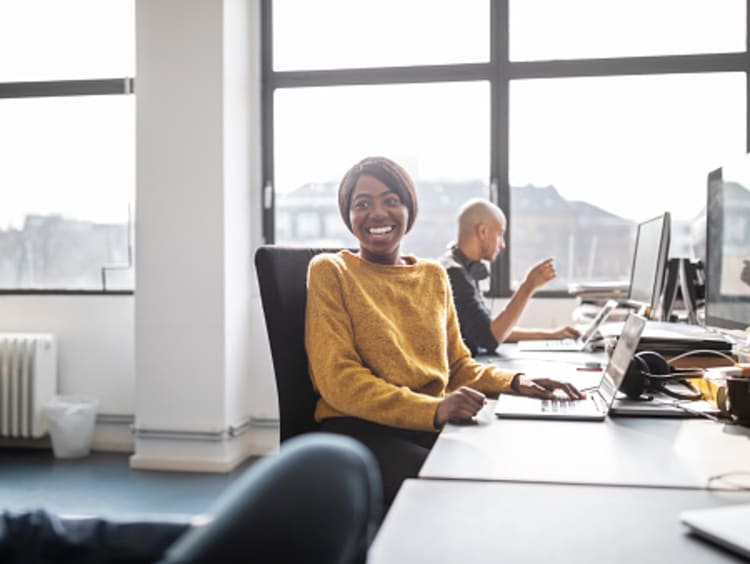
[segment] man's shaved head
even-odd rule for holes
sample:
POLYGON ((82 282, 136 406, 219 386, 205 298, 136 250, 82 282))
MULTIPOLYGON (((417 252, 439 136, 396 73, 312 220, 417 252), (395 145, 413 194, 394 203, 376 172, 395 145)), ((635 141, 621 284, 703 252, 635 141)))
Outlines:
POLYGON ((458 220, 459 238, 467 236, 472 233, 478 225, 483 224, 489 226, 499 221, 504 229, 507 224, 505 216, 502 210, 490 201, 478 198, 467 201, 458 213, 458 220))

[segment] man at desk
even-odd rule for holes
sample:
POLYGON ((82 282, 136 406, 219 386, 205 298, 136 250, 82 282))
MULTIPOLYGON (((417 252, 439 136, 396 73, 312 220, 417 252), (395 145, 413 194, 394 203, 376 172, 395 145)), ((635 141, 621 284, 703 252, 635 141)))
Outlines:
POLYGON ((520 329, 515 326, 527 302, 537 290, 556 276, 552 257, 532 266, 504 309, 494 318, 480 291, 479 281, 489 276, 489 267, 482 261, 492 261, 505 247, 504 235, 507 223, 503 210, 486 200, 472 199, 463 206, 458 215, 458 241, 450 246, 441 261, 449 276, 463 340, 473 355, 494 351, 498 344, 505 341, 512 342, 524 339, 549 339, 576 338, 580 333, 570 325, 551 330, 520 329))

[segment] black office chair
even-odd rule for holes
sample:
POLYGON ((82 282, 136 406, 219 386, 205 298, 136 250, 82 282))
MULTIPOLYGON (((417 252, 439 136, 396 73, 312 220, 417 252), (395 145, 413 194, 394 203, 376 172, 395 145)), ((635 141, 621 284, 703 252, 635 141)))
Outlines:
POLYGON ((266 245, 258 248, 255 254, 255 263, 271 351, 278 397, 280 420, 280 442, 300 434, 318 430, 318 426, 314 419, 314 411, 318 396, 313 387, 309 376, 304 341, 307 269, 312 257, 322 252, 336 252, 341 249, 327 249, 266 245))
POLYGON ((209 513, 216 517, 207 524, 189 531, 168 549, 161 564, 197 564, 243 562, 317 562, 333 564, 359 564, 365 562, 368 548, 377 529, 381 498, 381 482, 376 462, 368 449, 350 437, 322 433, 313 433, 295 438, 283 444, 278 455, 270 455, 257 462, 224 493, 209 513))

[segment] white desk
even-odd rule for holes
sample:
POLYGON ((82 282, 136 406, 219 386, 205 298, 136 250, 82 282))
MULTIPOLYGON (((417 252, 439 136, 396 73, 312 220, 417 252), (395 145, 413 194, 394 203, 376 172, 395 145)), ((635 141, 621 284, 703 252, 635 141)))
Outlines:
POLYGON ((495 404, 492 400, 480 414, 480 423, 472 425, 446 425, 419 473, 419 478, 535 482, 693 488, 704 488, 710 476, 731 471, 750 471, 750 429, 699 419, 674 419, 625 417, 609 418, 602 422, 552 421, 496 419, 492 412, 495 404))
MULTIPOLYGON (((750 471, 750 429, 701 419, 677 419, 618 417, 599 422, 552 421, 496 419, 492 400, 479 415, 478 424, 446 425, 418 475, 422 479, 405 481, 371 548, 367 564, 402 562, 560 562, 600 564, 604 562, 679 562, 683 564, 742 561, 736 556, 687 534, 677 517, 682 510, 750 502, 750 492, 707 491, 709 477, 731 471, 750 471)), ((481 359, 509 369, 567 379, 580 386, 599 381, 601 373, 575 371, 587 361, 605 361, 603 354, 559 353, 519 353, 514 346, 502 345, 500 356, 481 359)), ((732 488, 728 482, 712 482, 714 488, 732 488)))
POLYGON ((678 515, 682 510, 750 502, 750 493, 734 493, 691 490, 597 487, 452 481, 409 480, 404 483, 369 552, 368 564, 417 563, 442 563, 555 562, 576 564, 621 562, 629 564, 677 562, 684 564, 740 562, 740 558, 690 535, 679 522, 678 515))

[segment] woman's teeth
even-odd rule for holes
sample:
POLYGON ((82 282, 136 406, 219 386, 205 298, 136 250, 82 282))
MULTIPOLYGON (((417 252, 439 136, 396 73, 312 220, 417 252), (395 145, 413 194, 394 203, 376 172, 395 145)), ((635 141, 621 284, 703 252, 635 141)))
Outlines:
POLYGON ((386 226, 382 227, 375 227, 369 228, 369 232, 370 234, 379 235, 388 233, 392 231, 394 227, 390 226, 386 226))

